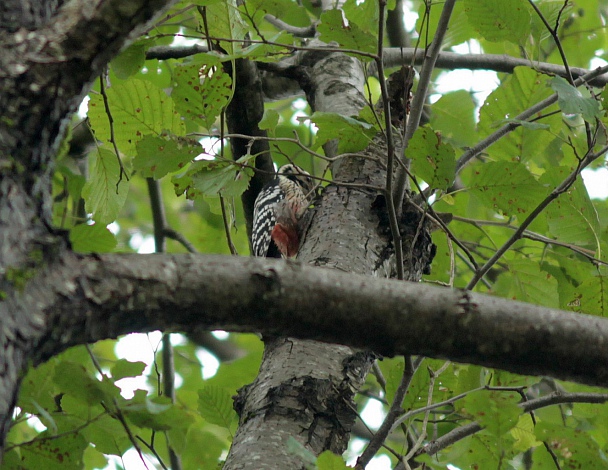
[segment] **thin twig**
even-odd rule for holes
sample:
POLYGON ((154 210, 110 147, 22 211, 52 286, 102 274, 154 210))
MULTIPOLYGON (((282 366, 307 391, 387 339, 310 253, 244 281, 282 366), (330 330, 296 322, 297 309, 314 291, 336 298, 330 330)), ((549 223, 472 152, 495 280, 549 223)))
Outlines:
MULTIPOLYGON (((166 239, 165 235, 168 224, 162 199, 162 194, 159 181, 155 180, 151 178, 147 178, 147 182, 152 212, 155 246, 155 253, 162 253, 166 251, 166 239)), ((174 387, 175 379, 175 367, 172 346, 169 333, 164 333, 162 339, 162 355, 163 359, 162 370, 162 393, 169 398, 173 404, 175 401, 175 391, 174 387)), ((182 470, 181 461, 167 440, 167 444, 172 470, 182 470)))
POLYGON ((102 97, 104 104, 106 114, 108 118, 110 133, 110 140, 113 146, 115 154, 117 158, 119 165, 120 170, 119 174, 119 178, 116 184, 116 191, 118 194, 118 188, 121 181, 122 181, 123 175, 127 181, 129 181, 129 177, 123 165, 122 161, 120 157, 120 153, 116 143, 114 128, 114 122, 109 104, 109 100, 105 91, 104 77, 103 75, 99 77, 100 89, 100 93, 102 97))
MULTIPOLYGON (((425 55, 425 59, 421 69, 418 84, 412 103, 410 113, 408 117, 405 132, 403 139, 403 153, 407 151, 410 140, 419 126, 431 79, 437 58, 441 49, 442 44, 456 0, 445 0, 442 11, 433 40, 425 55)), ((394 191, 397 208, 401 208, 405 194, 408 175, 401 167, 397 172, 396 181, 394 191)), ((404 158, 404 154, 399 157, 404 158)))
POLYGON ((164 463, 161 457, 156 450, 153 445, 149 444, 143 439, 142 439, 139 435, 135 437, 146 446, 152 453, 157 459, 163 470, 169 470, 167 466, 164 463))
POLYGON ((402 377, 388 412, 382 424, 369 443, 364 451, 357 460, 357 467, 363 468, 367 465, 382 446, 393 426, 393 424, 398 418, 401 413, 401 409, 403 400, 416 370, 424 358, 419 357, 414 360, 410 357, 405 357, 404 369, 402 377))
POLYGON ((395 155, 395 147, 392 122, 391 117, 391 108, 384 71, 382 59, 382 48, 384 36, 385 15, 387 2, 384 0, 379 0, 378 39, 378 56, 376 60, 381 91, 385 118, 385 135, 387 146, 387 156, 386 187, 385 196, 393 245, 395 251, 396 269, 396 273, 397 279, 404 280, 403 253, 402 239, 397 218, 397 210, 395 206, 395 201, 393 189, 393 174, 395 155))
MULTIPOLYGON (((518 404, 523 411, 525 413, 552 405, 571 403, 595 403, 602 404, 608 402, 608 394, 580 393, 563 393, 556 392, 540 398, 531 400, 518 404)), ((416 452, 414 457, 422 454, 433 455, 452 444, 483 429, 477 422, 473 422, 455 429, 447 433, 435 440, 430 442, 416 452)))

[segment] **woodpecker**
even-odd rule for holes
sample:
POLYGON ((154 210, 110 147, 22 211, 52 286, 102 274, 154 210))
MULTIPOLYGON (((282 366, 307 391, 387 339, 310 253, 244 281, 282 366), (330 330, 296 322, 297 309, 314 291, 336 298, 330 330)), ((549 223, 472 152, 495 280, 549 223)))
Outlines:
POLYGON ((310 174, 292 163, 280 167, 275 178, 264 186, 257 197, 254 206, 252 237, 253 255, 261 257, 292 257, 297 254, 299 246, 299 232, 298 223, 306 211, 312 199, 314 185, 310 174))

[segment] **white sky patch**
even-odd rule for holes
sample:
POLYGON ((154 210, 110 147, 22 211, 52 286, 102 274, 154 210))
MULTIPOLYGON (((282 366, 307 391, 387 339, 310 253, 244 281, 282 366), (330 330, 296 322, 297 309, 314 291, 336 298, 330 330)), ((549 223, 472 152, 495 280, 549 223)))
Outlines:
POLYGON ((227 340, 230 334, 228 332, 221 330, 216 330, 211 333, 216 339, 221 340, 227 340))
POLYGON ((199 348, 196 352, 196 356, 202 365, 203 371, 202 375, 204 379, 208 379, 212 377, 216 374, 220 364, 216 357, 203 348, 199 348))
POLYGON ((144 235, 140 232, 136 230, 131 236, 128 243, 130 247, 138 253, 143 254, 155 253, 155 246, 154 237, 151 235, 144 235))
MULTIPOLYGON (((460 69, 456 70, 442 72, 438 77, 435 86, 435 91, 440 95, 454 91, 464 89, 471 92, 480 106, 487 97, 499 84, 498 76, 495 71, 485 70, 477 70, 460 69)), ((452 47, 453 51, 460 54, 478 54, 482 53, 479 41, 471 40, 468 42, 452 47)), ((430 97, 431 102, 436 102, 441 96, 434 95, 430 97)))
POLYGON ((604 199, 608 198, 608 168, 600 168, 595 170, 589 169, 583 170, 582 177, 591 199, 604 199))
POLYGON ((361 417, 364 422, 372 429, 376 430, 380 427, 386 415, 385 411, 382 404, 377 400, 369 400, 361 412, 361 417))
POLYGON ((119 233, 120 229, 120 228, 119 224, 115 221, 107 225, 107 229, 113 234, 116 235, 119 233))
POLYGON ((158 461, 155 457, 144 454, 143 458, 144 462, 138 453, 134 448, 130 448, 121 458, 114 455, 109 455, 109 464, 108 469, 117 469, 138 470, 148 470, 160 468, 160 465, 158 461))

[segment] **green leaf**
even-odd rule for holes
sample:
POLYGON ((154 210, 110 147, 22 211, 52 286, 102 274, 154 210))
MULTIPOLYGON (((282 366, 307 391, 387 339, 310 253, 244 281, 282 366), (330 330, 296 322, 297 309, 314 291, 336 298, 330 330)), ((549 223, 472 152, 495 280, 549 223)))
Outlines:
POLYGON ((205 97, 204 110, 204 118, 207 128, 211 128, 215 121, 222 111, 228 104, 232 96, 232 78, 224 71, 222 67, 212 67, 203 65, 199 71, 199 76, 201 79, 201 94, 205 97))
POLYGON ((75 226, 70 230, 69 237, 70 242, 74 251, 82 253, 104 253, 113 251, 117 244, 116 236, 104 225, 98 223, 93 225, 81 224, 75 226))
POLYGON ((261 130, 265 130, 274 131, 278 125, 280 116, 276 110, 272 109, 266 109, 263 116, 261 121, 259 122, 258 126, 261 130))
MULTIPOLYGON (((550 446, 557 458, 561 468, 578 468, 588 470, 598 470, 607 468, 608 462, 602 450, 589 434, 579 429, 572 429, 562 425, 557 425, 545 422, 541 422, 536 425, 534 433, 539 441, 546 442, 550 446)), ((555 468, 555 463, 552 467, 546 468, 555 468)))
POLYGON ((189 139, 164 134, 160 137, 154 136, 147 136, 137 143, 137 154, 133 162, 134 169, 141 171, 142 176, 156 179, 160 179, 168 173, 177 171, 181 169, 188 163, 194 160, 203 150, 199 142, 189 139))
MULTIPOLYGON (((201 194, 214 197, 221 195, 227 197, 233 197, 240 196, 247 188, 250 180, 253 174, 253 169, 239 166, 230 161, 210 160, 197 160, 190 167, 185 175, 172 177, 172 181, 175 186, 177 195, 187 192, 188 199, 194 199, 201 195, 201 194)), ((244 163, 247 158, 243 158, 237 163, 244 163)))
POLYGON ((348 467, 341 456, 335 454, 328 450, 326 450, 319 455, 316 460, 316 466, 318 470, 346 470, 352 467, 348 467))
MULTIPOLYGON (((499 87, 490 94, 480 109, 480 117, 478 127, 479 132, 483 137, 492 133, 510 119, 514 119, 518 114, 551 95, 551 89, 546 86, 547 78, 526 67, 516 67, 513 74, 503 81, 499 87)), ((561 129, 562 123, 560 114, 543 118, 542 124, 549 125, 550 129, 545 130, 544 126, 527 125, 514 130, 489 147, 488 152, 492 158, 511 161, 520 160, 524 162, 533 161, 541 167, 550 166, 550 157, 555 158, 551 153, 550 144, 561 129)), ((557 110, 557 106, 553 105, 544 112, 547 113, 557 110)))
POLYGON ((298 6, 298 4, 290 0, 249 0, 242 4, 239 8, 247 17, 251 17, 252 21, 255 23, 262 19, 264 14, 270 14, 281 20, 288 23, 292 26, 306 27, 310 25, 310 19, 306 12, 306 10, 298 6))
POLYGON ((137 390, 132 399, 128 401, 126 406, 123 405, 121 408, 125 416, 138 427, 152 429, 156 431, 179 431, 184 434, 190 425, 195 421, 190 412, 172 403, 170 399, 164 396, 151 398, 147 396, 147 392, 142 390, 137 390))
POLYGON ((473 195, 489 208, 510 216, 515 216, 522 220, 528 215, 530 211, 538 205, 543 195, 547 193, 547 188, 540 184, 536 180, 523 164, 512 162, 487 162, 477 168, 470 183, 470 187, 473 195))
POLYGON ((372 125, 362 121, 335 113, 320 112, 316 112, 309 118, 318 128, 317 139, 313 148, 317 149, 327 142, 336 139, 339 141, 339 152, 344 153, 360 151, 368 146, 377 132, 376 128, 372 125))
POLYGON ((541 270, 538 261, 534 261, 527 259, 518 259, 516 260, 510 260, 506 263, 507 271, 499 276, 498 280, 494 287, 493 292, 498 296, 553 308, 559 308, 558 293, 558 285, 557 281, 551 274, 541 270))
POLYGON ((116 381, 126 377, 134 377, 141 376, 143 372, 146 367, 146 363, 140 361, 134 362, 127 361, 126 359, 120 359, 116 361, 111 370, 111 375, 113 380, 116 381))
MULTIPOLYGON (((602 237, 599 217, 590 199, 586 187, 579 177, 569 190, 550 203, 545 212, 550 234, 562 242, 575 244, 579 246, 599 249, 599 244, 602 237)), ((546 187, 557 187, 575 168, 563 167, 549 168, 541 177, 539 182, 546 187)))
POLYGON ((360 31, 365 33, 375 40, 377 40, 378 26, 378 3, 373 1, 358 2, 357 0, 348 0, 342 5, 342 9, 348 21, 349 27, 356 26, 360 31))
POLYGON ((475 105, 470 93, 464 90, 459 90, 454 92, 446 93, 434 104, 430 124, 433 129, 440 132, 443 140, 449 142, 458 147, 471 146, 476 142, 474 111, 475 105))
POLYGON ((524 414, 519 417, 517 424, 509 431, 515 440, 514 449, 519 452, 524 452, 532 448, 537 447, 543 444, 539 441, 534 434, 534 423, 531 418, 530 414, 524 414))
POLYGON ((204 13, 207 21, 201 21, 200 29, 206 33, 205 27, 208 27, 208 31, 209 37, 216 38, 222 38, 217 41, 223 50, 230 54, 234 54, 240 47, 240 42, 244 40, 248 31, 246 25, 241 18, 238 8, 233 0, 228 0, 220 2, 215 2, 206 6, 204 13))
POLYGON ((458 402, 466 412, 486 430, 494 436, 498 437, 503 435, 512 429, 518 422, 521 413, 521 409, 517 404, 520 398, 515 392, 495 392, 479 391, 470 394, 461 401, 458 402))
POLYGON ((19 458, 14 453, 8 456, 2 468, 8 470, 34 469, 55 470, 81 470, 83 468, 83 455, 88 443, 80 433, 67 433, 59 437, 54 436, 51 432, 46 431, 38 435, 39 439, 19 447, 19 458))
POLYGON ((486 39, 493 42, 504 41, 509 41, 515 44, 523 44, 526 40, 530 32, 531 26, 531 17, 528 5, 525 0, 503 0, 499 1, 491 0, 464 0, 465 9, 470 25, 474 28, 486 39))
POLYGON ((87 441, 95 446, 95 449, 105 454, 120 456, 130 448, 132 444, 121 423, 117 419, 113 418, 108 415, 104 415, 98 419, 91 425, 86 427, 80 432, 87 441))
POLYGON ((206 122, 207 113, 203 95, 201 81, 199 75, 199 70, 203 64, 221 66, 221 62, 219 58, 210 54, 200 54, 200 61, 186 65, 180 64, 175 67, 173 71, 173 77, 171 97, 174 101, 177 111, 185 118, 187 130, 191 132, 197 131, 199 126, 206 122))
POLYGON ((118 78, 126 79, 140 71, 144 64, 147 49, 154 44, 154 41, 143 39, 136 42, 120 53, 110 64, 112 70, 118 78))
POLYGON ((55 369, 54 381, 62 392, 70 395, 81 402, 91 405, 102 402, 111 403, 113 398, 120 396, 120 389, 111 382, 106 380, 98 380, 90 375, 82 365, 67 361, 63 361, 58 363, 55 369))
POLYGON ((434 131, 427 127, 421 127, 416 131, 409 144, 406 154, 407 157, 412 159, 412 171, 415 176, 424 180, 432 188, 447 190, 453 182, 455 177, 455 153, 452 147, 442 142, 441 134, 434 131))
POLYGON ((594 123, 596 119, 600 119, 603 114, 598 101, 592 97, 583 95, 580 90, 571 85, 562 77, 555 76, 551 80, 551 87, 558 95, 558 102, 561 109, 565 114, 580 114, 587 122, 594 123))
MULTIPOLYGON (((347 23, 344 19, 341 11, 336 9, 331 9, 323 12, 321 16, 321 22, 316 29, 321 35, 321 40, 327 43, 334 41, 338 43, 342 48, 356 50, 372 54, 377 51, 377 40, 367 32, 362 30, 354 23, 347 23)), ((364 59, 362 56, 358 58, 364 59)))
MULTIPOLYGON (((120 151, 130 155, 134 153, 136 142, 140 140, 146 135, 159 135, 163 130, 168 131, 176 135, 183 135, 186 130, 179 114, 175 111, 172 99, 162 90, 145 80, 131 79, 127 82, 105 89, 113 122, 115 141, 120 151)), ((101 95, 96 94, 91 96, 88 115, 96 138, 104 142, 110 142, 110 121, 101 95)))
POLYGON ((232 407, 232 400, 230 395, 225 389, 211 385, 207 385, 198 391, 199 398, 198 405, 198 411, 203 418, 210 423, 229 429, 232 422, 236 415, 232 407))
POLYGON ((114 221, 125 202, 128 192, 129 184, 124 173, 121 178, 120 164, 116 155, 110 151, 102 148, 96 153, 91 156, 92 162, 91 167, 93 168, 89 179, 82 190, 82 195, 85 200, 85 205, 87 212, 93 214, 93 220, 102 225, 106 225, 114 221))
POLYGON ((194 425, 188 429, 185 437, 185 441, 181 455, 184 470, 185 469, 193 469, 197 468, 206 469, 213 469, 217 467, 221 454, 227 448, 227 444, 218 438, 214 433, 206 431, 202 426, 194 425))

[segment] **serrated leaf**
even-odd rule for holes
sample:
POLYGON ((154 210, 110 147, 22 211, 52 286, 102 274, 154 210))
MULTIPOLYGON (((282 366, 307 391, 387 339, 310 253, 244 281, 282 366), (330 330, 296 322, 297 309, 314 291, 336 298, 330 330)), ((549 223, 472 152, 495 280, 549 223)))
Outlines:
MULTIPOLYGON (((599 250, 599 243, 602 237, 599 217, 590 199, 583 181, 579 178, 568 191, 562 194, 549 205, 545 211, 547 221, 550 234, 562 242, 571 243, 580 246, 594 248, 599 250)), ((538 181, 546 187, 556 187, 570 174, 573 168, 563 167, 555 167, 547 170, 538 181)))
POLYGON ((486 39, 493 42, 504 41, 509 41, 518 45, 523 44, 530 32, 531 26, 531 17, 528 5, 525 0, 465 0, 464 7, 470 25, 474 28, 486 39))
MULTIPOLYGON (((552 94, 550 88, 546 86, 547 78, 526 67, 516 67, 513 74, 501 83, 499 87, 490 94, 480 109, 478 130, 484 136, 492 133, 507 120, 513 119, 521 112, 529 108, 552 94)), ((488 152, 492 158, 512 161, 516 159, 526 162, 533 160, 540 166, 547 166, 547 154, 550 144, 554 140, 562 125, 561 115, 554 115, 543 119, 542 124, 548 125, 552 128, 547 131, 542 127, 527 125, 514 130, 489 147, 488 152)), ((558 109, 555 105, 548 110, 558 109)))
POLYGON ((316 468, 319 470, 345 470, 349 468, 346 464, 341 456, 335 454, 328 450, 326 450, 319 455, 316 460, 316 468))
POLYGON ((521 452, 524 452, 534 447, 542 445, 542 442, 539 441, 534 434, 534 423, 531 418, 530 414, 524 414, 519 417, 517 425, 510 430, 511 435, 515 438, 514 450, 521 452))
POLYGON ((143 372, 146 367, 146 363, 140 361, 134 362, 127 361, 126 359, 118 359, 114 364, 111 369, 111 375, 113 380, 116 381, 126 377, 134 377, 141 376, 143 372))
POLYGON ((516 216, 521 219, 526 217, 532 209, 536 207, 541 200, 542 196, 547 193, 547 189, 536 180, 523 164, 514 162, 487 162, 477 168, 470 184, 470 188, 473 194, 488 207, 510 216, 516 216))
POLYGON ((95 221, 101 225, 106 225, 114 221, 125 202, 129 188, 129 184, 124 173, 121 178, 121 171, 120 164, 116 155, 111 151, 101 148, 96 153, 91 156, 93 162, 91 166, 93 169, 89 178, 82 191, 82 196, 85 200, 85 207, 88 213, 92 213, 95 221))
POLYGON ((229 429, 233 420, 236 415, 232 407, 232 400, 230 395, 225 389, 211 385, 207 385, 198 391, 199 398, 198 405, 198 410, 200 414, 206 421, 224 428, 229 429))
POLYGON ((455 177, 455 167, 456 165, 454 149, 449 145, 442 143, 441 134, 438 133, 427 127, 421 127, 415 133, 410 142, 406 153, 408 158, 412 159, 412 168, 413 174, 427 182, 431 188, 447 190, 453 182, 455 177))
MULTIPOLYGON (((180 116, 175 110, 172 99, 162 90, 158 88, 150 82, 143 80, 131 79, 122 84, 110 87, 106 91, 108 102, 112 117, 115 141, 120 151, 130 155, 134 153, 136 142, 140 140, 146 135, 158 135, 164 130, 177 135, 185 134, 185 128, 180 116)), ((88 114, 96 138, 104 142, 110 142, 110 126, 102 95, 96 94, 91 96, 88 114)))
POLYGON ((494 436, 498 437, 502 436, 516 425, 521 414, 521 409, 517 404, 519 397, 515 392, 509 393, 504 393, 480 391, 472 393, 459 402, 464 411, 494 436))
POLYGON ((82 253, 104 253, 113 251, 117 244, 116 236, 105 226, 101 224, 80 224, 75 226, 70 230, 69 237, 70 242, 74 251, 82 253))
POLYGON ((373 54, 377 49, 377 42, 374 37, 362 30, 354 23, 347 23, 345 20, 341 11, 337 9, 330 9, 322 13, 321 18, 321 22, 316 29, 321 34, 321 40, 327 43, 334 41, 338 43, 341 47, 373 54))
POLYGON ((551 87, 558 95, 558 102, 561 109, 565 114, 580 114, 587 122, 594 123, 596 119, 600 119, 603 113, 597 100, 592 97, 584 97, 581 91, 568 83, 564 78, 556 76, 550 80, 551 87))
POLYGON ((538 262, 526 259, 517 259, 504 262, 507 268, 507 272, 501 274, 493 290, 496 295, 502 297, 545 306, 551 308, 559 308, 558 295, 558 285, 557 281, 550 273, 541 270, 538 262))
POLYGON ((309 118, 318 128, 317 138, 313 147, 317 149, 327 142, 336 139, 339 141, 339 152, 344 153, 360 151, 368 146, 377 132, 376 128, 372 125, 362 121, 335 113, 320 112, 316 112, 309 118))
POLYGON ((227 0, 222 2, 207 5, 203 14, 206 16, 206 21, 201 21, 201 30, 207 32, 204 27, 208 27, 208 31, 209 37, 216 38, 220 38, 218 42, 223 50, 230 54, 234 54, 240 47, 240 41, 244 40, 248 31, 247 27, 241 18, 240 13, 235 3, 231 0, 227 0), (220 39, 228 39, 223 41, 220 39))
POLYGON ((430 123, 432 128, 440 132, 444 139, 452 143, 456 146, 472 146, 476 141, 474 112, 475 106, 471 94, 464 90, 460 90, 453 92, 444 94, 433 106, 433 110, 430 123))
POLYGON ((152 177, 155 179, 159 179, 171 172, 177 171, 181 169, 188 163, 194 160, 203 150, 199 142, 191 139, 181 138, 164 135, 160 137, 152 136, 147 136, 137 143, 137 154, 133 162, 134 169, 140 170, 143 177, 152 177))
POLYGON ((341 6, 348 21, 349 25, 356 25, 358 29, 366 33, 375 39, 377 37, 378 25, 378 3, 373 1, 360 2, 356 0, 348 0, 341 6))

